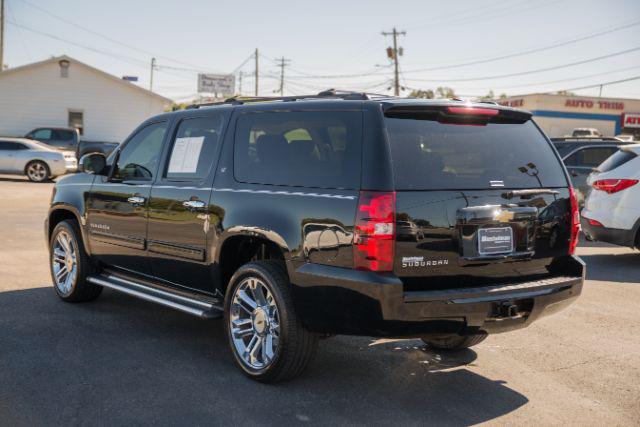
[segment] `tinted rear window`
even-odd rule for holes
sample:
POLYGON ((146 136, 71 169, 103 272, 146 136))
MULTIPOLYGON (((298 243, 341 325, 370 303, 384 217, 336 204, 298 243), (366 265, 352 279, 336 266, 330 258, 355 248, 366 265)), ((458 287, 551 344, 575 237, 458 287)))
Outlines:
POLYGON ((264 184, 323 188, 337 188, 354 189, 359 187, 361 155, 362 121, 360 112, 274 112, 245 114, 238 119, 235 142, 234 157, 234 176, 240 182, 264 184))
POLYGON ((638 156, 634 152, 623 150, 619 150, 608 158, 598 166, 598 171, 603 172, 607 172, 616 168, 624 164, 638 156))
POLYGON ((495 187, 513 188, 564 187, 567 183, 562 167, 553 150, 541 133, 530 120, 522 124, 502 124, 490 123, 484 126, 470 126, 440 123, 432 120, 418 120, 403 118, 385 118, 394 168, 395 185, 397 190, 484 189, 495 187))

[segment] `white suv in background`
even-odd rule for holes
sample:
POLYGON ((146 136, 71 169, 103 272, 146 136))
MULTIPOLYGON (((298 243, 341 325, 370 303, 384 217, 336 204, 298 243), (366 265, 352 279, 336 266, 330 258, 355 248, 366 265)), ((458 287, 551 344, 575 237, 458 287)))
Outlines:
POLYGON ((612 243, 617 245, 640 248, 640 144, 625 145, 601 164, 588 178, 587 183, 593 188, 586 200, 582 215, 582 228, 588 239, 612 243))

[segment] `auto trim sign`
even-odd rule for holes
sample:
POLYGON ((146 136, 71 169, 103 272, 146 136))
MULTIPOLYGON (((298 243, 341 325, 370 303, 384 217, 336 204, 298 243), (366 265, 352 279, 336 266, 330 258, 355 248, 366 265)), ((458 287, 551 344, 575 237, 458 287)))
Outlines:
POLYGON ((624 113, 623 115, 622 126, 624 128, 640 128, 640 113, 624 113))
POLYGON ((565 107, 580 108, 586 108, 591 109, 595 106, 599 109, 605 109, 624 110, 624 103, 622 102, 600 101, 596 101, 588 99, 566 99, 565 103, 565 107))

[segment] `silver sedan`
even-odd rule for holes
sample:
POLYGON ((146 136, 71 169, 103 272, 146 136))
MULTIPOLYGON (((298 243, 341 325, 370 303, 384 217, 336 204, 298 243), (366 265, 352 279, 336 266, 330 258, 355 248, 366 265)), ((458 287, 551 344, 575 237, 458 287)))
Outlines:
POLYGON ((37 141, 21 138, 10 138, 0 137, 0 173, 9 174, 26 175, 32 182, 42 182, 60 175, 77 170, 77 161, 75 153, 70 151, 59 151, 37 141))

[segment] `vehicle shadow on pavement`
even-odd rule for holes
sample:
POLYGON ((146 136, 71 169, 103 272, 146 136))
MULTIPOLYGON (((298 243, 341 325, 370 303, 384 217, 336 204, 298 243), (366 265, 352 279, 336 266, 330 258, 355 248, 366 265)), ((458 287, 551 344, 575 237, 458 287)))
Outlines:
POLYGON ((341 336, 322 341, 317 357, 302 377, 289 383, 270 385, 256 383, 244 377, 233 364, 227 349, 221 320, 204 321, 106 290, 96 302, 81 304, 70 304, 57 300, 51 287, 47 287, 0 293, 0 410, 5 424, 171 424, 274 424, 311 422, 326 424, 444 424, 467 425, 493 420, 526 404, 528 399, 499 380, 492 380, 471 371, 477 355, 472 349, 447 355, 426 349, 420 340, 381 340, 341 336))
POLYGON ((640 276, 640 252, 635 252, 631 253, 615 254, 603 254, 581 255, 579 256, 587 265, 587 279, 592 280, 614 282, 624 282, 638 284, 638 279, 640 276))
MULTIPOLYGON (((0 177, 0 182, 12 182, 27 183, 31 184, 32 183, 28 178, 24 177, 9 177, 4 176, 0 177)), ((51 182, 53 181, 49 181, 47 182, 51 182)))

